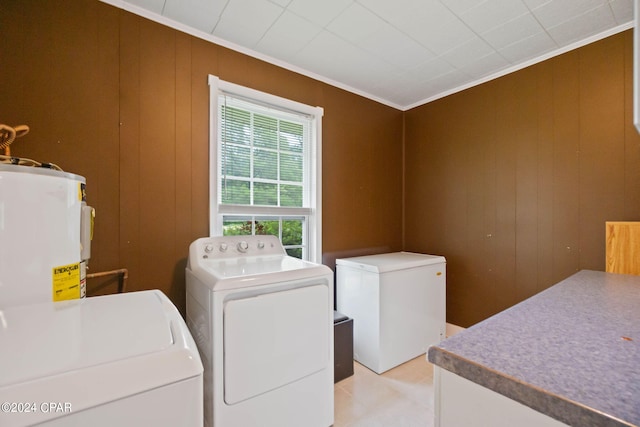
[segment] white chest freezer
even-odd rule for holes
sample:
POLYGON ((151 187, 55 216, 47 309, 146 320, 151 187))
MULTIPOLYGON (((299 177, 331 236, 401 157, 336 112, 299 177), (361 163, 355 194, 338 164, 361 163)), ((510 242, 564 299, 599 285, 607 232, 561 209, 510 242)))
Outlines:
POLYGON ((437 343, 446 336, 446 262, 445 257, 405 252, 398 252, 341 259, 336 259, 337 310, 354 319, 354 359, 379 374, 425 353, 430 345, 437 343))
POLYGON ((38 425, 51 426, 193 426, 201 427, 203 422, 202 395, 202 365, 194 342, 176 308, 161 291, 144 291, 54 303, 50 302, 10 307, 0 310, 0 417, 0 425, 7 427, 38 425))

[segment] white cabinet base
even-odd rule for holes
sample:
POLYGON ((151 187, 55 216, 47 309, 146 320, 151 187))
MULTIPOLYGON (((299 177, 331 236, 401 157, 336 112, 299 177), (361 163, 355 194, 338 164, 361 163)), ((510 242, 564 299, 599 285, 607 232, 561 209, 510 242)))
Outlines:
POLYGON ((567 425, 491 390, 459 376, 435 365, 434 370, 435 392, 435 427, 466 427, 470 426, 483 427, 559 427, 567 425))

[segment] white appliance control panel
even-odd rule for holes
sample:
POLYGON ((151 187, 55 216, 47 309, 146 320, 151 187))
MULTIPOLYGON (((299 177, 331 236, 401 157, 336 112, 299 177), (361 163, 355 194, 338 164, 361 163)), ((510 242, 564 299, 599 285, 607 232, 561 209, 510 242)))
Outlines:
POLYGON ((199 240, 197 249, 198 253, 198 258, 209 259, 216 259, 239 258, 253 256, 287 255, 278 237, 269 235, 262 235, 260 236, 217 236, 201 239, 199 240))

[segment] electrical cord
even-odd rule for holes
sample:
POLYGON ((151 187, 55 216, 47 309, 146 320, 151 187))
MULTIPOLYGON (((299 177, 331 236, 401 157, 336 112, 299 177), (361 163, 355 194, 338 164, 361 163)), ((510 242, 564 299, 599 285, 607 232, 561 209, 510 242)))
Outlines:
POLYGON ((57 165, 52 163, 43 163, 30 159, 26 158, 22 158, 4 155, 0 155, 0 163, 10 164, 15 165, 28 166, 46 168, 55 170, 60 171, 64 170, 57 165))

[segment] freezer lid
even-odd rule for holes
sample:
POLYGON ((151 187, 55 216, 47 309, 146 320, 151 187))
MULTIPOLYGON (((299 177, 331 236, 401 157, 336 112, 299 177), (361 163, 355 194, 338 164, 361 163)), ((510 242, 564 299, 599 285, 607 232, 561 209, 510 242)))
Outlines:
POLYGON ((359 269, 376 273, 381 273, 407 269, 436 264, 445 263, 445 258, 441 256, 430 255, 407 252, 390 253, 338 259, 336 259, 336 265, 341 266, 359 269))
POLYGON ((63 374, 164 351, 170 348, 174 343, 171 325, 172 320, 165 307, 168 300, 160 291, 146 291, 54 303, 42 303, 24 306, 9 307, 0 312, 0 389, 11 385, 63 374))

